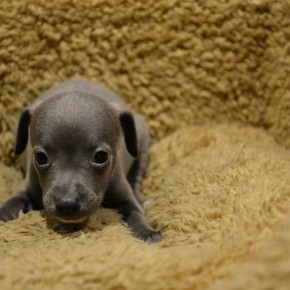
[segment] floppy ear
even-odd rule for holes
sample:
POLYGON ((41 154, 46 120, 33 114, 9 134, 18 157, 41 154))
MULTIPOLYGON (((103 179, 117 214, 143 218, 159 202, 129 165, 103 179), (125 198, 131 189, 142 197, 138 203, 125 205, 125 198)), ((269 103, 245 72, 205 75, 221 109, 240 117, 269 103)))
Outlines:
POLYGON ((139 152, 138 151, 138 145, 136 129, 134 119, 132 113, 128 112, 121 113, 120 120, 120 121, 124 136, 126 146, 129 153, 134 157, 138 157, 139 152))
POLYGON ((28 129, 30 122, 31 118, 31 114, 28 108, 26 110, 22 112, 19 120, 18 125, 16 136, 15 154, 18 155, 20 155, 25 149, 27 145, 28 139, 28 129))

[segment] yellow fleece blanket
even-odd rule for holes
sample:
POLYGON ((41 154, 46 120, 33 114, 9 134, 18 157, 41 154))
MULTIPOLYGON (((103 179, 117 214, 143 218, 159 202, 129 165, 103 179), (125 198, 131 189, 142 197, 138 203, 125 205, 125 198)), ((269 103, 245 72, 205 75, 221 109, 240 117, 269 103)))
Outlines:
POLYGON ((187 1, 163 0, 159 1, 93 0, 3 0, 0 4, 0 203, 21 187, 23 179, 13 152, 13 130, 21 110, 46 89, 70 77, 84 77, 107 86, 114 90, 147 119, 152 137, 158 141, 150 148, 150 160, 143 186, 144 196, 150 201, 145 213, 153 227, 161 230, 164 239, 159 244, 149 245, 133 237, 119 215, 111 210, 101 209, 82 227, 69 227, 46 219, 43 212, 31 212, 14 221, 6 223, 0 222, 0 290, 33 289, 141 289, 206 289, 210 290, 247 289, 290 289, 290 110, 290 1, 259 0, 187 1))

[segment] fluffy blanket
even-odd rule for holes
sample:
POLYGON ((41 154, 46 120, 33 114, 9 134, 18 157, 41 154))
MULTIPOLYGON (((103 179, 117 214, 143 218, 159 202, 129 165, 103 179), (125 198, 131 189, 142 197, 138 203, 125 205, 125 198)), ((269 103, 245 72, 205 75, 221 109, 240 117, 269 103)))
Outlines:
POLYGON ((31 212, 14 221, 6 223, 0 222, 0 288, 4 290, 31 289, 207 289, 215 290, 236 289, 290 289, 290 151, 290 44, 290 5, 288 1, 254 0, 195 1, 155 0, 140 1, 110 0, 36 0, 2 0, 0 9, 0 203, 20 187, 23 178, 13 154, 13 132, 19 112, 44 90, 70 77, 80 76, 105 85, 119 93, 132 107, 146 117, 152 137, 158 141, 150 148, 150 160, 143 188, 144 196, 150 201, 145 213, 153 226, 161 230, 164 239, 159 244, 149 245, 133 237, 119 215, 111 210, 101 209, 84 226, 65 226, 46 218, 43 212, 31 212))

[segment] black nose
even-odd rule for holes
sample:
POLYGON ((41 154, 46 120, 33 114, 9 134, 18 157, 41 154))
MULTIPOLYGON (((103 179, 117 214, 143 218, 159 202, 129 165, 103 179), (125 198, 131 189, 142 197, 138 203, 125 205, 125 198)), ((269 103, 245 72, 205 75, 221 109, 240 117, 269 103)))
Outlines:
POLYGON ((64 215, 71 215, 75 214, 80 210, 80 206, 79 199, 71 197, 62 197, 58 199, 57 199, 55 203, 57 211, 61 214, 64 215))

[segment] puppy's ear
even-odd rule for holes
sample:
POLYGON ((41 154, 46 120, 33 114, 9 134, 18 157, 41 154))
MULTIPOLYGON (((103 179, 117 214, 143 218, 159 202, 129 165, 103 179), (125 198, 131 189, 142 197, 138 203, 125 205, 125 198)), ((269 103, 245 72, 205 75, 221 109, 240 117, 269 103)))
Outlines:
POLYGON ((120 114, 120 122, 123 132, 126 146, 129 153, 134 157, 138 157, 139 152, 138 151, 138 147, 137 134, 134 119, 132 113, 128 112, 124 112, 120 114))
POLYGON ((31 114, 29 109, 27 109, 22 112, 22 113, 19 120, 16 135, 15 155, 20 155, 25 149, 27 145, 29 132, 28 131, 29 126, 31 118, 31 114))

